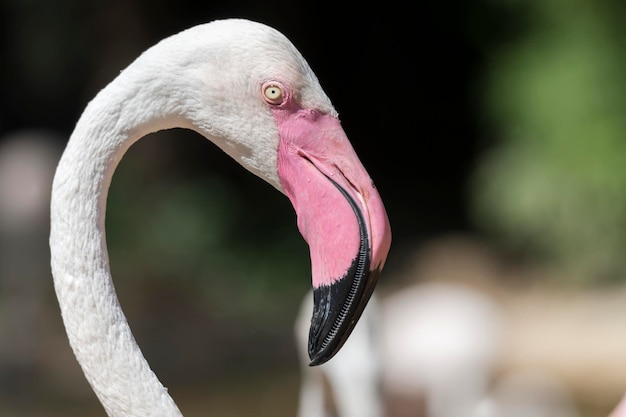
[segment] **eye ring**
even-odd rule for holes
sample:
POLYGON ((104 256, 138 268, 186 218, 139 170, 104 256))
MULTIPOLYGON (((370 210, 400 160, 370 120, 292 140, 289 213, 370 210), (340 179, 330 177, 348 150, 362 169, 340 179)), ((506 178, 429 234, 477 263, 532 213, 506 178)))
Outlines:
POLYGON ((263 85, 262 90, 263 96, 266 102, 270 104, 277 105, 283 103, 285 96, 285 92, 283 87, 279 84, 275 82, 268 82, 263 85))

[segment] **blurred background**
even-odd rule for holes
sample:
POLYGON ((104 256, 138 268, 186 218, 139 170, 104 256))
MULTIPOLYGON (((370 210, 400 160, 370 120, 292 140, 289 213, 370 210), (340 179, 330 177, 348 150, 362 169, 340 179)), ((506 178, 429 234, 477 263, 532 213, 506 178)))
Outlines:
MULTIPOLYGON (((623 253, 626 242, 626 7, 621 0, 483 0, 363 5, 356 9, 340 9, 325 4, 271 1, 204 2, 153 0, 78 1, 0 0, 0 416, 105 416, 69 349, 52 286, 47 242, 49 190, 54 169, 66 141, 87 102, 148 46, 189 26, 224 17, 243 17, 267 23, 283 32, 303 53, 340 114, 346 132, 384 199, 394 234, 392 249, 377 292, 382 305, 392 306, 394 297, 436 282, 473 292, 489 306, 492 316, 480 329, 500 323, 483 337, 489 353, 479 403, 524 385, 521 402, 559 404, 563 416, 606 416, 626 389, 626 258, 623 253)), ((108 203, 107 236, 116 290, 143 352, 186 416, 295 416, 301 375, 293 332, 298 308, 310 285, 308 250, 295 225, 295 217, 289 201, 193 132, 174 130, 151 135, 131 148, 114 176, 108 203)), ((428 408, 404 399, 404 409, 395 401, 402 396, 385 386, 386 416, 423 416, 428 408)), ((448 307, 467 317, 461 302, 448 307)), ((443 334, 455 325, 443 325, 435 330, 443 334)))

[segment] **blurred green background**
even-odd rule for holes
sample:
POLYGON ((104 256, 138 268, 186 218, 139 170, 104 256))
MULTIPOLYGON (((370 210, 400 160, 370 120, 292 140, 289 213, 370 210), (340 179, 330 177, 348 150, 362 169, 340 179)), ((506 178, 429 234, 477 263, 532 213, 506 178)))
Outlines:
MULTIPOLYGON (((624 292, 626 262, 622 252, 626 242, 626 27, 626 5, 620 0, 569 0, 421 2, 413 7, 393 3, 340 10, 324 4, 232 1, 219 4, 187 1, 80 1, 0 0, 0 416, 104 415, 69 351, 52 288, 47 249, 47 199, 55 162, 86 103, 140 53, 160 39, 192 25, 224 17, 244 17, 270 24, 285 33, 306 57, 339 112, 345 130, 384 199, 395 236, 381 285, 382 294, 421 280, 410 272, 418 252, 448 235, 462 235, 479 246, 488 248, 506 272, 488 284, 513 296, 537 287, 583 300, 586 294, 624 292)), ((308 249, 295 227, 295 215, 287 199, 261 180, 248 174, 211 144, 192 132, 174 130, 150 135, 132 147, 115 174, 108 201, 107 234, 112 270, 120 300, 142 349, 161 380, 165 381, 186 415, 204 415, 209 408, 217 415, 294 415, 297 400, 298 365, 292 333, 296 312, 310 282, 308 249), (274 375, 275 385, 265 383, 268 374, 274 375)), ((586 397, 586 388, 572 387, 580 407, 603 415, 621 388, 612 385, 604 396, 586 397)))

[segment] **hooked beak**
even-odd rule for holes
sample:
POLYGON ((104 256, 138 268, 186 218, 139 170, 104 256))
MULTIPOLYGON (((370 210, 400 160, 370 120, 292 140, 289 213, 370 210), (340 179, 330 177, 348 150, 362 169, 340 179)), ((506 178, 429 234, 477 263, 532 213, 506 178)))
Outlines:
POLYGON ((310 247, 314 301, 314 309, 311 323, 308 348, 311 365, 323 364, 335 355, 344 344, 360 317, 374 289, 380 272, 385 262, 391 241, 390 225, 381 199, 373 183, 353 149, 337 118, 312 111, 300 110, 289 115, 277 119, 280 135, 278 154, 278 172, 285 192, 291 201, 298 217, 298 228, 310 247))

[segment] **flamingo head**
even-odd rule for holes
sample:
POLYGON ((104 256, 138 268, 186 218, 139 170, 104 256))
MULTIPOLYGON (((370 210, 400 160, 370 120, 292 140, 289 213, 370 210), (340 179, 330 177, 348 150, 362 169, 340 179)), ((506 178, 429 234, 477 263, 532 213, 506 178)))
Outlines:
POLYGON ((190 90, 196 96, 184 99, 186 103, 194 103, 186 116, 193 128, 208 137, 246 168, 267 181, 289 198, 297 215, 297 226, 310 248, 315 307, 310 328, 309 353, 312 365, 323 364, 339 350, 350 334, 368 301, 387 256, 391 240, 390 225, 380 195, 351 145, 338 119, 338 115, 308 64, 289 40, 277 31, 261 24, 240 20, 215 21, 205 28, 214 32, 208 37, 194 31, 177 38, 177 43, 169 46, 178 68, 184 67, 188 78, 204 88, 190 90), (183 53, 186 38, 202 38, 214 42, 194 51, 192 60, 183 53))

